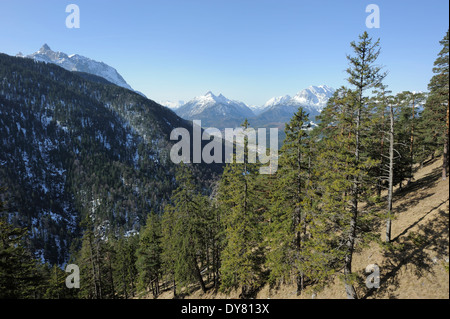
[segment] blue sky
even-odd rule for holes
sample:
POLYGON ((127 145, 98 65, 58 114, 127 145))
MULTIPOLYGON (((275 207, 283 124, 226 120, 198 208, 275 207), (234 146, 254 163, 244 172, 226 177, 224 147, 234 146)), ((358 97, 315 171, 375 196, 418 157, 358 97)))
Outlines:
POLYGON ((277 0, 164 0, 159 1, 87 0, 0 0, 0 52, 14 55, 20 51, 29 54, 36 51, 46 42, 54 51, 80 54, 114 66, 130 85, 154 100, 188 100, 210 90, 251 105, 261 105, 273 96, 292 95, 309 86, 325 84, 336 88, 346 83, 347 54, 351 54, 350 43, 366 30, 375 38, 380 38, 382 52, 378 61, 389 73, 385 82, 394 93, 405 90, 424 91, 432 75, 433 62, 441 48, 439 44, 449 27, 448 0, 409 1, 401 0, 390 1, 334 0, 301 1, 277 0), (65 24, 67 4, 76 3, 80 9, 80 29, 68 29, 65 24), (367 29, 365 25, 367 5, 373 3, 380 7, 380 29, 367 29))

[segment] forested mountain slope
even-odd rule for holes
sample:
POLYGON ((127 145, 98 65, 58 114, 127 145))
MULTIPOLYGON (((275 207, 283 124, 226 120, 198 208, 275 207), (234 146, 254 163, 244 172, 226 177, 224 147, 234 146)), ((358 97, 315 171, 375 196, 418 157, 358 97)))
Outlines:
MULTIPOLYGON (((394 218, 392 226, 392 233, 393 239, 389 249, 384 248, 382 244, 374 242, 355 253, 353 268, 357 275, 359 284, 356 288, 359 298, 393 299, 449 299, 449 227, 449 182, 441 179, 441 159, 430 160, 422 169, 416 167, 413 181, 401 189, 397 187, 395 193, 394 218), (364 285, 367 276, 365 272, 366 266, 376 264, 380 269, 380 289, 369 289, 364 285)), ((297 296, 297 288, 293 277, 291 282, 287 282, 277 287, 272 287, 268 284, 261 288, 255 297, 259 299, 309 299, 313 298, 322 299, 346 299, 345 292, 342 288, 342 281, 337 273, 332 281, 322 289, 310 284, 301 295, 297 296)), ((217 292, 212 289, 203 294, 199 287, 192 287, 192 293, 183 297, 196 299, 211 298, 239 298, 240 289, 235 290, 228 294, 217 292)), ((173 291, 169 288, 158 298, 173 298, 173 291)), ((381 243, 383 237, 385 224, 380 224, 378 234, 381 243)))
POLYGON ((59 264, 66 262, 71 244, 79 237, 79 225, 85 216, 90 216, 96 227, 103 233, 137 231, 151 209, 158 213, 174 187, 174 166, 169 157, 170 147, 174 144, 169 139, 171 130, 179 126, 191 130, 191 124, 180 118, 172 111, 134 92, 109 83, 103 79, 89 74, 67 71, 58 66, 0 54, 0 187, 7 187, 9 221, 16 225, 29 228, 31 234, 30 247, 43 260, 59 264))

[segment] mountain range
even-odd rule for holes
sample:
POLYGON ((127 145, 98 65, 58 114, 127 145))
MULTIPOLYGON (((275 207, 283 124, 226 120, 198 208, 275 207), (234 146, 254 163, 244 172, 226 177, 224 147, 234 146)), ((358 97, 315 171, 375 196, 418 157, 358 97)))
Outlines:
MULTIPOLYGON (((196 97, 183 105, 173 107, 174 111, 181 117, 188 120, 201 120, 203 126, 210 126, 222 129, 226 127, 236 127, 240 125, 245 118, 249 119, 251 125, 265 127, 272 126, 283 128, 284 123, 288 122, 301 105, 309 115, 310 120, 314 121, 316 116, 320 114, 323 109, 326 105, 330 97, 334 94, 335 90, 327 85, 322 85, 318 86, 311 86, 302 90, 292 97, 288 95, 270 98, 263 106, 249 106, 243 102, 229 99, 225 97, 221 94, 217 96, 209 91, 205 95, 196 97)), ((170 108, 173 104, 167 104, 170 108)))
POLYGON ((321 85, 319 86, 311 86, 298 92, 295 96, 291 97, 287 95, 273 98, 266 102, 265 106, 254 119, 255 125, 261 125, 265 126, 269 124, 275 126, 281 126, 282 129, 285 122, 286 124, 297 111, 300 106, 309 114, 309 119, 314 122, 317 115, 321 113, 330 98, 334 95, 335 89, 325 85, 321 85))
MULTIPOLYGON (((196 97, 186 103, 182 101, 164 101, 159 103, 175 111, 177 115, 187 120, 201 120, 203 126, 208 126, 220 128, 239 126, 245 118, 249 119, 252 126, 266 127, 273 126, 284 128, 284 124, 288 121, 301 105, 309 115, 313 122, 316 116, 322 111, 328 100, 334 94, 334 89, 325 85, 319 86, 311 86, 302 90, 292 97, 288 95, 270 98, 263 106, 249 106, 243 102, 229 99, 221 94, 217 96, 209 91, 205 95, 196 97)), ((20 52, 17 57, 29 58, 36 61, 55 64, 69 71, 86 73, 101 77, 111 83, 129 90, 134 90, 119 73, 116 69, 104 63, 76 54, 69 55, 65 53, 53 50, 46 43, 36 52, 25 56, 20 52)), ((136 92, 145 97, 141 92, 136 92)))
POLYGON ((236 126, 246 118, 249 118, 255 116, 253 112, 245 103, 228 99, 221 94, 217 96, 210 91, 205 94, 206 95, 196 97, 190 101, 175 110, 176 113, 181 117, 188 120, 202 120, 202 126, 210 126, 219 128, 236 126))

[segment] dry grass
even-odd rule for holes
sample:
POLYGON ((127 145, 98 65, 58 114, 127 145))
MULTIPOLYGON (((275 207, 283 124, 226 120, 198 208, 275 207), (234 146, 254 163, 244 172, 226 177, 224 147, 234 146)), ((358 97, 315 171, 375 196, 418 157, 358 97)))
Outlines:
MULTIPOLYGON (((394 207, 395 219, 392 225, 392 243, 390 249, 384 248, 375 242, 360 252, 355 253, 353 261, 353 271, 358 274, 363 283, 355 286, 359 298, 378 298, 385 299, 389 298, 406 299, 449 299, 449 276, 448 269, 449 247, 449 180, 441 181, 441 160, 435 160, 416 172, 412 183, 402 189, 396 189, 394 201, 394 207), (381 284, 379 289, 367 289, 364 284, 364 270, 368 264, 376 264, 380 267, 381 275, 381 284)), ((308 299, 312 298, 323 299, 346 299, 343 283, 337 277, 334 282, 330 284, 319 292, 313 294, 314 287, 307 287, 300 297, 295 296, 296 287, 292 285, 283 285, 277 289, 270 289, 267 284, 257 293, 256 298, 261 299, 308 299)), ((199 288, 183 298, 206 299, 218 298, 223 299, 234 299, 239 298, 239 291, 234 291, 227 295, 209 290, 205 295, 199 288)), ((159 298, 173 298, 173 293, 169 290, 163 293, 159 298)), ((380 239, 384 231, 384 225, 380 225, 380 239)))

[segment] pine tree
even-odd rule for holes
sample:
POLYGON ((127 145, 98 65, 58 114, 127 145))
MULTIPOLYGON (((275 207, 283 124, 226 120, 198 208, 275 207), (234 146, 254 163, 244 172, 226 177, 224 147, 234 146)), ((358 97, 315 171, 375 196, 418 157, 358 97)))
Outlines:
POLYGON ((215 197, 213 193, 210 203, 210 216, 211 218, 208 224, 209 232, 209 236, 211 251, 211 271, 213 283, 213 287, 218 290, 219 286, 220 276, 221 260, 221 253, 223 248, 224 242, 224 229, 223 224, 221 218, 224 214, 221 209, 221 208, 214 199, 215 197))
POLYGON ((303 269, 306 249, 305 245, 308 219, 311 219, 307 194, 310 187, 311 177, 311 167, 310 141, 307 131, 309 127, 308 115, 300 108, 287 125, 285 129, 286 136, 281 151, 276 179, 272 192, 272 204, 269 213, 269 231, 267 237, 270 248, 267 254, 267 266, 271 270, 270 281, 280 280, 287 281, 293 273, 296 279, 298 296, 304 288, 305 275, 303 269))
POLYGON ((373 137, 372 145, 368 149, 368 154, 372 159, 376 159, 380 162, 370 174, 378 180, 376 187, 378 197, 381 197, 381 190, 387 187, 389 165, 388 161, 389 157, 390 106, 393 106, 394 124, 394 151, 395 155, 393 179, 394 185, 401 184, 406 178, 410 182, 413 172, 412 168, 414 163, 415 146, 417 114, 417 104, 423 102, 423 94, 419 93, 412 93, 407 91, 399 93, 395 97, 391 96, 392 91, 386 91, 387 86, 379 85, 373 92, 373 96, 370 100, 371 107, 374 108, 374 125, 369 128, 370 132, 369 135, 373 137))
POLYGON ((347 71, 350 76, 348 80, 354 89, 341 88, 337 90, 320 116, 321 121, 319 128, 321 139, 321 148, 317 159, 318 165, 316 174, 319 174, 318 188, 321 193, 320 221, 330 233, 330 238, 326 239, 331 245, 328 252, 332 259, 335 267, 342 263, 344 284, 347 297, 351 299, 358 298, 353 284, 355 276, 352 272, 352 260, 357 237, 362 234, 357 230, 363 229, 371 212, 359 209, 359 202, 373 200, 372 193, 376 184, 374 176, 369 173, 378 165, 376 160, 371 157, 370 149, 373 144, 373 138, 370 134, 372 126, 376 123, 375 112, 365 92, 369 89, 374 88, 380 84, 385 75, 378 66, 373 65, 379 54, 379 40, 374 43, 365 31, 360 37, 360 43, 351 42, 351 45, 355 53, 354 57, 348 56, 350 66, 347 71))
POLYGON ((161 243, 161 221, 159 216, 152 212, 147 216, 147 221, 140 234, 139 246, 136 252, 137 256, 136 266, 139 274, 139 287, 147 290, 150 288, 155 299, 159 294, 160 285, 159 280, 162 272, 161 265, 161 254, 162 250, 161 243))
POLYGON ((178 169, 176 176, 178 187, 174 192, 172 196, 172 204, 166 205, 163 218, 163 256, 164 262, 173 274, 174 284, 174 293, 176 293, 175 282, 178 282, 182 286, 189 288, 189 285, 195 282, 199 284, 203 292, 206 292, 206 285, 204 281, 200 267, 203 262, 206 248, 205 241, 207 228, 205 227, 208 217, 208 199, 199 193, 193 181, 193 176, 189 169, 185 164, 181 163, 178 169))
MULTIPOLYGON (((136 266, 136 252, 139 238, 136 235, 126 236, 121 235, 115 243, 116 257, 113 264, 113 271, 114 275, 115 289, 118 295, 127 299, 135 297, 136 291, 136 285, 138 276, 138 272, 136 266)), ((104 280, 103 279, 103 284, 105 287, 104 280)), ((103 272, 105 275, 106 271, 103 272)))
MULTIPOLYGON (((379 84, 373 92, 376 95, 371 99, 376 112, 376 116, 377 122, 371 135, 375 135, 379 131, 381 145, 380 150, 373 146, 374 152, 369 149, 369 156, 375 159, 379 159, 379 163, 376 167, 375 174, 377 181, 377 197, 381 198, 381 190, 387 182, 386 188, 388 193, 387 198, 386 223, 385 241, 389 243, 391 236, 392 208, 393 202, 394 168, 394 139, 395 137, 394 132, 395 114, 394 109, 397 109, 398 99, 394 100, 394 96, 389 95, 393 92, 387 90, 387 86, 379 84)), ((375 141, 374 146, 378 145, 378 137, 375 141)))
POLYGON ((68 274, 66 273, 56 265, 53 265, 48 275, 49 279, 47 283, 47 288, 45 293, 43 297, 51 299, 60 299, 65 298, 68 291, 65 284, 65 280, 68 274))
POLYGON ((391 227, 392 219, 393 197, 394 173, 394 104, 395 102, 388 98, 387 102, 389 110, 389 128, 388 132, 389 146, 389 152, 388 175, 388 187, 387 210, 386 231, 386 235, 385 240, 388 244, 391 240, 391 227))
POLYGON ((88 299, 102 299, 102 288, 100 264, 100 260, 97 247, 99 238, 94 235, 93 225, 90 217, 88 215, 83 221, 83 226, 85 230, 82 239, 82 244, 76 262, 79 266, 80 270, 80 297, 88 299))
POLYGON ((175 225, 174 208, 173 206, 169 204, 165 206, 164 211, 162 218, 161 225, 162 238, 161 242, 162 250, 161 256, 163 268, 165 273, 169 275, 172 281, 173 285, 173 291, 174 299, 177 295, 177 285, 176 278, 175 269, 177 254, 177 249, 174 238, 177 234, 175 232, 174 227, 175 225))
MULTIPOLYGON (((361 217, 355 209, 354 195, 355 189, 355 175, 362 179, 368 176, 364 176, 365 168, 360 161, 355 161, 356 133, 356 121, 357 113, 356 92, 345 88, 339 88, 330 100, 320 116, 321 122, 318 129, 321 134, 319 153, 317 157, 317 166, 315 174, 318 174, 317 188, 320 195, 320 206, 317 213, 316 221, 328 235, 320 240, 326 243, 325 254, 329 255, 330 263, 323 268, 322 273, 334 273, 327 267, 332 267, 338 270, 343 268, 344 272, 343 278, 348 298, 356 298, 356 293, 353 286, 354 276, 351 271, 351 262, 356 236, 356 225, 361 217)), ((364 194, 359 190, 358 195, 364 194)))
MULTIPOLYGON (((37 276, 36 262, 24 245, 24 241, 27 235, 27 230, 24 228, 17 228, 9 223, 6 217, 0 216, 0 299, 5 298, 11 299, 22 298, 34 298, 35 286, 39 279, 37 276)), ((0 213, 3 213, 6 202, 0 198, 0 213)))
MULTIPOLYGON (((349 74, 348 82, 354 87, 356 98, 353 105, 353 110, 355 113, 353 135, 354 133, 354 154, 352 163, 357 170, 348 177, 352 180, 352 191, 351 189, 352 203, 351 207, 352 215, 350 222, 350 227, 346 244, 347 250, 345 258, 344 276, 348 278, 352 275, 351 267, 356 235, 358 215, 358 205, 361 192, 365 165, 362 152, 364 146, 363 125, 369 112, 364 112, 367 107, 368 99, 364 94, 366 90, 373 88, 381 83, 386 74, 381 72, 381 67, 374 65, 380 53, 379 40, 374 43, 366 31, 359 37, 360 43, 351 42, 351 46, 356 56, 347 56, 350 65, 346 72, 349 74)), ((345 278, 347 297, 353 299, 357 297, 354 287, 345 278)), ((367 163, 370 167, 373 164, 367 163)))
POLYGON ((405 129, 409 132, 409 158, 410 162, 409 173, 409 178, 408 183, 412 182, 413 174, 413 165, 417 162, 415 154, 417 153, 416 148, 416 140, 417 134, 416 129, 419 115, 418 107, 424 103, 426 99, 426 94, 419 92, 419 93, 407 91, 402 93, 406 101, 406 102, 403 106, 402 114, 400 118, 400 122, 403 122, 399 126, 405 129), (408 124, 410 125, 403 125, 408 124))
POLYGON ((443 180, 447 179, 449 162, 448 157, 449 131, 449 33, 448 31, 440 43, 443 47, 434 63, 433 73, 435 74, 430 81, 428 88, 430 92, 424 109, 423 115, 425 126, 426 134, 430 136, 430 140, 434 140, 435 145, 443 149, 442 178, 443 180))
POLYGON ((415 121, 415 105, 420 99, 420 95, 406 91, 398 94, 394 97, 392 102, 394 121, 394 125, 393 129, 394 135, 394 161, 393 184, 398 186, 399 184, 401 189, 404 181, 408 180, 408 184, 412 181, 414 159, 415 121))
MULTIPOLYGON (((221 257, 221 289, 226 291, 232 288, 241 287, 241 297, 245 298, 251 295, 253 291, 261 282, 262 249, 261 245, 262 237, 262 215, 258 208, 258 198, 255 192, 258 173, 256 164, 248 162, 249 151, 247 135, 244 139, 244 163, 237 163, 235 153, 233 162, 227 165, 221 178, 218 194, 218 203, 224 213, 222 219, 224 230, 225 242, 221 257)), ((246 119, 242 126, 245 130, 249 128, 249 124, 246 119)))

